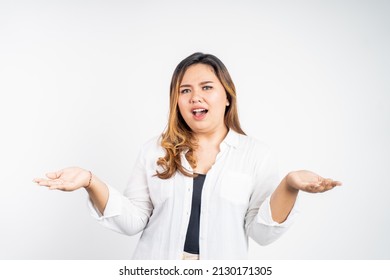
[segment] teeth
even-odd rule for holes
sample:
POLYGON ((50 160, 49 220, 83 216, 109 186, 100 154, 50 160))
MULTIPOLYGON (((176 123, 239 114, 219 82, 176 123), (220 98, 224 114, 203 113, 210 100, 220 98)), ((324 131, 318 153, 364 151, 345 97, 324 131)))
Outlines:
POLYGON ((196 109, 192 111, 194 112, 192 113, 196 113, 204 112, 208 111, 205 109, 196 109))

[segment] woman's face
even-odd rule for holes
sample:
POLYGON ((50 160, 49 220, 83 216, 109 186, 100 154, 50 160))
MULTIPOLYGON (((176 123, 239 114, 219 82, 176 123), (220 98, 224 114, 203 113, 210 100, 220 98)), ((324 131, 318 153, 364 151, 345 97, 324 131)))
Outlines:
POLYGON ((196 64, 189 67, 184 74, 179 90, 178 107, 183 118, 192 131, 196 133, 212 133, 222 131, 226 131, 226 127, 224 123, 224 116, 226 107, 228 103, 226 91, 216 75, 212 67, 204 64, 196 64))

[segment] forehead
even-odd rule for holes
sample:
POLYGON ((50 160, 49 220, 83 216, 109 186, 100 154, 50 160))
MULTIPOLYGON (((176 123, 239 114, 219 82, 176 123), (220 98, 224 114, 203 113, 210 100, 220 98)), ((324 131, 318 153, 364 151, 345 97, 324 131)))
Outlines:
POLYGON ((195 64, 187 68, 182 79, 181 84, 186 84, 197 83, 203 81, 213 81, 218 80, 217 76, 215 75, 214 70, 210 65, 202 64, 195 64))

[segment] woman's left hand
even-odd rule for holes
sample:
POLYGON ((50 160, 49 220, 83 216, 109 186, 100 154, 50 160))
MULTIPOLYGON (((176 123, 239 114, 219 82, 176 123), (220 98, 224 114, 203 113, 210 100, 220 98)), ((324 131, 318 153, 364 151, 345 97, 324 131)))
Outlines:
POLYGON ((287 184, 290 188, 307 192, 312 193, 318 193, 327 191, 332 189, 336 186, 342 185, 342 183, 328 178, 324 178, 318 175, 313 172, 305 170, 301 170, 299 171, 295 171, 291 172, 286 176, 287 184))

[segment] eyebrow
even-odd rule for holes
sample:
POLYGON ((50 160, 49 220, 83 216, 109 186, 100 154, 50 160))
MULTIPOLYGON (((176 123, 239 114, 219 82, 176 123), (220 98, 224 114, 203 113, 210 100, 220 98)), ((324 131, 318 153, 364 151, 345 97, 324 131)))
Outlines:
MULTIPOLYGON (((205 85, 203 84, 213 83, 213 81, 204 81, 198 84, 201 85, 205 85)), ((191 85, 187 84, 183 84, 185 85, 180 85, 180 89, 182 87, 191 87, 191 85)))

